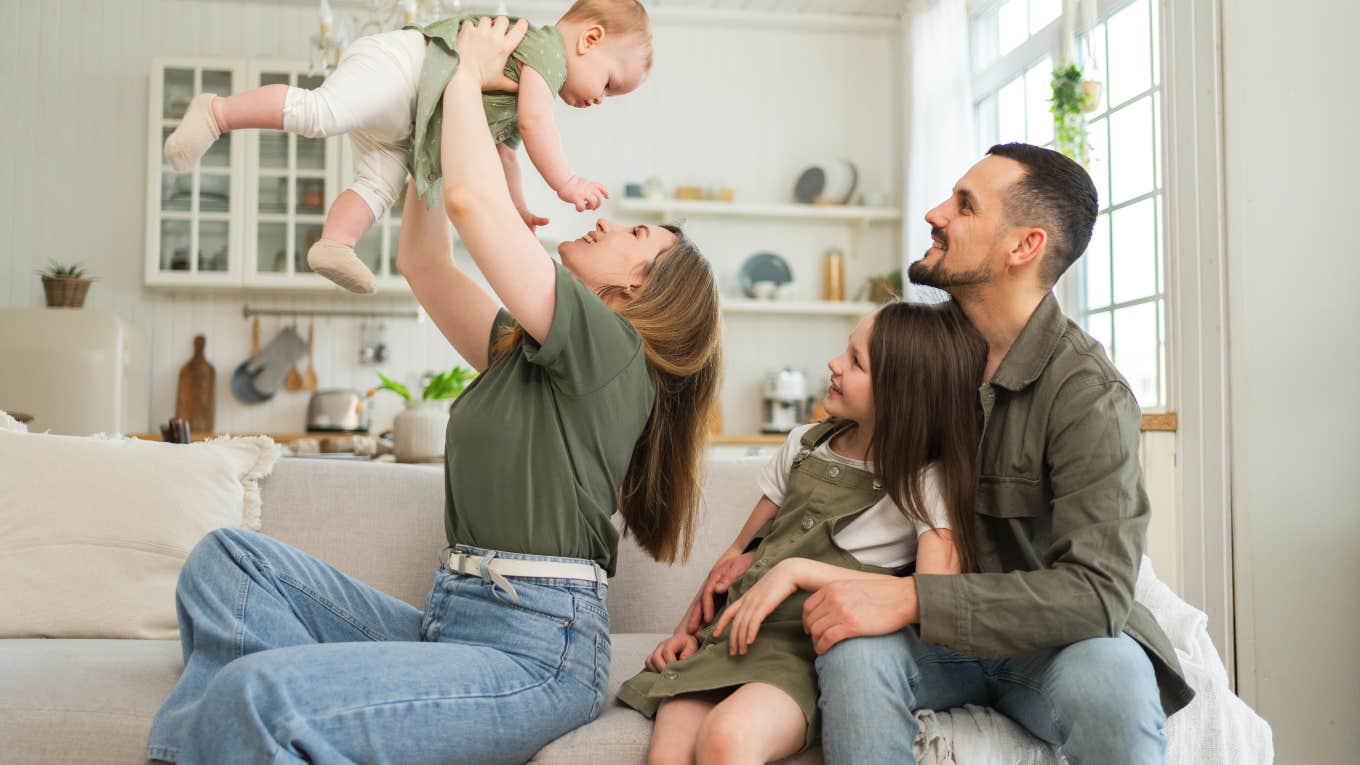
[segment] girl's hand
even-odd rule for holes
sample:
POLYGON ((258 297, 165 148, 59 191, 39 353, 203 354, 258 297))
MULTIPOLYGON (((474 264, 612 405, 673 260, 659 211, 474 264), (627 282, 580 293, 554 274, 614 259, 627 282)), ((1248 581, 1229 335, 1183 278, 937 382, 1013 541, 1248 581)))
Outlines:
POLYGON ((715 596, 721 596, 746 573, 755 560, 755 551, 743 554, 740 550, 729 548, 719 559, 706 578, 698 595, 699 607, 693 609, 687 631, 696 634, 712 621, 715 615, 715 596))
POLYGON ((538 226, 546 225, 550 222, 549 219, 538 216, 531 212, 526 208, 522 208, 518 210, 521 217, 531 232, 535 232, 538 226))
POLYGON ((574 206, 577 212, 598 209, 604 199, 609 199, 609 194, 606 188, 601 184, 573 175, 565 183, 558 193, 560 199, 574 206))
POLYGON ((671 662, 687 658, 695 653, 698 647, 698 641, 694 635, 686 633, 677 633, 661 641, 653 652, 648 657, 645 663, 647 668, 654 672, 660 672, 671 662))
POLYGON ((767 573, 749 590, 728 606, 717 623, 713 636, 720 637, 727 626, 731 626, 732 630, 729 636, 730 655, 743 655, 747 653, 747 648, 757 637, 761 623, 775 608, 798 589, 796 576, 800 559, 792 558, 780 562, 767 573))
POLYGON ((505 75, 504 71, 508 57, 527 33, 528 25, 525 19, 518 20, 514 25, 510 25, 504 16, 494 18, 484 17, 476 21, 470 20, 464 21, 459 30, 457 38, 459 60, 457 73, 467 72, 475 76, 482 91, 497 91, 516 92, 519 85, 505 75))

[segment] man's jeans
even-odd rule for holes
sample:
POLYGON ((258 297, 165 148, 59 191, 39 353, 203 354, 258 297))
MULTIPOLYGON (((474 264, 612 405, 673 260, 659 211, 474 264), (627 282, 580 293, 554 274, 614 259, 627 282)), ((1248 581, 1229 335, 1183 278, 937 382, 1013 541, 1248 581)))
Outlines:
POLYGON ((922 642, 915 627, 909 627, 897 633, 842 641, 817 659, 824 754, 828 765, 880 763, 916 763, 912 746, 920 727, 913 713, 917 709, 944 710, 968 704, 991 706, 1056 748, 1068 763, 1163 763, 1165 720, 1152 665, 1141 647, 1129 636, 1085 640, 1063 648, 1003 659, 980 659, 922 642))
MULTIPOLYGON (((604 701, 609 663, 608 623, 603 584, 565 579, 513 579, 519 602, 482 576, 439 570, 423 611, 375 590, 292 547, 257 533, 226 528, 209 534, 189 555, 179 581, 176 600, 186 669, 156 717, 150 737, 149 757, 186 763, 278 763, 282 762, 373 763, 525 762, 545 743, 597 717, 604 701)), ((538 556, 498 553, 500 557, 542 559, 538 556)))

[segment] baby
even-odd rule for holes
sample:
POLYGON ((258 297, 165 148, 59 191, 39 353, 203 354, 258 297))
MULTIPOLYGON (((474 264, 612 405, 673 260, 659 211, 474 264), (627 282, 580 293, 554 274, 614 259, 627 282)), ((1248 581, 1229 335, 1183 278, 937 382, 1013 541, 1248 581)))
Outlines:
MULTIPOLYGON (((353 251, 356 243, 399 197, 410 169, 419 193, 432 208, 438 201, 442 94, 458 64, 456 39, 460 22, 477 15, 463 15, 416 27, 362 37, 348 47, 333 72, 316 91, 273 84, 226 97, 205 93, 194 98, 180 124, 164 143, 167 162, 178 172, 192 167, 223 132, 244 128, 281 129, 315 139, 348 133, 354 150, 356 181, 336 198, 327 215, 320 240, 308 252, 309 268, 354 293, 375 293, 374 276, 353 251)), ((597 209, 609 192, 600 184, 573 174, 564 156, 552 112, 555 94, 572 107, 585 108, 638 88, 653 64, 648 14, 638 0, 577 0, 554 25, 530 29, 510 57, 504 73, 518 84, 518 93, 492 92, 482 94, 490 131, 496 141, 513 201, 530 229, 549 221, 530 212, 524 201, 516 152, 522 138, 534 167, 560 198, 580 211, 597 209)))

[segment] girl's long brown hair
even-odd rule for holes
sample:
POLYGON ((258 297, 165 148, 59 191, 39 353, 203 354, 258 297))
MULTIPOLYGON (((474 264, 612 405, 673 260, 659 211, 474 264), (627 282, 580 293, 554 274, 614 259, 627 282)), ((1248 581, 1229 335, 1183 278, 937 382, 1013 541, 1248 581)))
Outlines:
POLYGON ((935 462, 953 536, 965 572, 977 569, 977 543, 973 515, 978 441, 977 392, 984 378, 988 345, 953 301, 940 304, 893 302, 878 311, 869 340, 874 422, 871 452, 875 469, 887 492, 907 517, 933 526, 924 505, 923 480, 928 464, 935 462))
MULTIPOLYGON (((632 325, 642 339, 648 368, 656 388, 651 416, 637 441, 620 491, 619 506, 625 529, 653 559, 668 563, 689 558, 701 492, 701 468, 711 414, 717 400, 721 367, 721 322, 716 281, 706 259, 677 226, 663 226, 679 238, 676 244, 658 255, 647 270, 645 282, 634 297, 615 311, 632 325)), ((519 345, 524 330, 517 325, 496 339, 491 354, 495 358, 519 345)), ((623 288, 607 286, 597 292, 604 300, 623 288)))

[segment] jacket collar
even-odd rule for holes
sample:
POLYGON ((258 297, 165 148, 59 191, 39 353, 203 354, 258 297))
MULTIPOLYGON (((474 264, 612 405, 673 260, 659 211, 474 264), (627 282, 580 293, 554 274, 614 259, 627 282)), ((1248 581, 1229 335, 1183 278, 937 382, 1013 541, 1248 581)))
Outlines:
POLYGON ((1050 361, 1067 327, 1067 318, 1063 313, 1053 293, 1049 292, 1034 311, 989 382, 1015 392, 1020 391, 1032 384, 1039 377, 1050 361))

